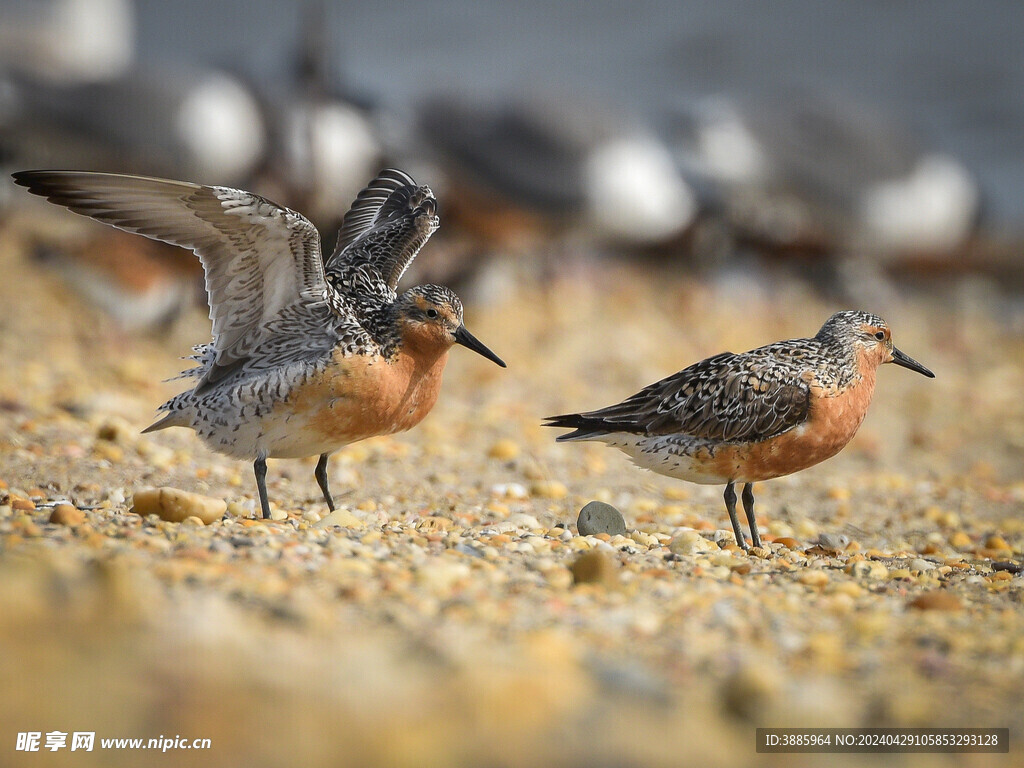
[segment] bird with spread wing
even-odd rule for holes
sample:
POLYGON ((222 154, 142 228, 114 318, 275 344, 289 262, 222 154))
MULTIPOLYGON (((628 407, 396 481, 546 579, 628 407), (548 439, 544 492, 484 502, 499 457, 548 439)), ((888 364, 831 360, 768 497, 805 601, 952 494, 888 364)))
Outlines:
POLYGON ((449 349, 459 343, 504 367, 504 363, 465 328, 461 300, 447 287, 422 284, 397 295, 399 279, 438 226, 437 203, 430 189, 398 170, 386 169, 361 192, 344 219, 335 251, 325 261, 318 231, 303 215, 251 193, 229 188, 142 177, 77 171, 24 171, 13 174, 16 183, 60 206, 123 230, 195 251, 204 268, 213 329, 212 342, 195 348, 197 365, 181 375, 196 380, 194 387, 160 406, 165 415, 145 432, 176 426, 191 427, 213 450, 253 462, 263 518, 271 516, 266 487, 266 459, 320 455, 315 475, 329 509, 335 508, 327 477, 328 456, 340 447, 368 437, 407 430, 423 419, 436 402, 449 349))

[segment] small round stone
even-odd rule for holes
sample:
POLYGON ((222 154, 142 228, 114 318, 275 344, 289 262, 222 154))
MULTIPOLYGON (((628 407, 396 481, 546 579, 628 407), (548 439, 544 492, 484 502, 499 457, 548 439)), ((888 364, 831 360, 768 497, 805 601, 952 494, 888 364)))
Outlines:
POLYGON ((578 584, 591 583, 610 585, 615 582, 615 566, 611 558, 604 552, 592 550, 580 554, 570 567, 574 583, 578 584))
POLYGON ((822 548, 837 551, 841 551, 846 549, 850 542, 849 537, 844 534, 828 533, 821 533, 818 538, 818 543, 822 548))
POLYGON ((84 522, 85 516, 83 512, 72 505, 64 503, 56 505, 50 515, 49 522, 51 523, 69 526, 77 526, 84 522))
POLYGON ((593 535, 604 533, 611 535, 625 535, 626 529, 624 520, 618 509, 611 505, 600 501, 591 501, 582 508, 578 517, 577 526, 580 535, 593 535))
POLYGON ((821 588, 827 585, 829 581, 829 576, 825 571, 819 570, 807 570, 798 577, 799 582, 805 585, 818 588, 821 588))
POLYGON ((515 442, 509 439, 501 439, 491 445, 488 451, 488 457, 503 461, 510 461, 516 459, 520 454, 520 446, 515 442))
POLYGON ((1000 550, 1010 550, 1011 548, 1002 536, 994 534, 987 537, 985 543, 985 547, 989 549, 1000 550))
POLYGON ((331 528, 335 526, 339 526, 343 528, 365 528, 365 524, 346 509, 338 509, 329 514, 313 525, 314 528, 331 528))
POLYGON ((961 610, 963 606, 960 600, 954 594, 940 590, 935 590, 923 593, 909 602, 910 607, 920 610, 949 611, 954 611, 961 610))
POLYGON ((949 544, 957 550, 965 550, 969 549, 973 546, 973 542, 968 534, 962 531, 957 531, 949 536, 949 544))
POLYGON ((221 519, 227 508, 227 503, 222 499, 211 498, 169 487, 153 489, 143 489, 134 494, 132 511, 144 517, 150 514, 157 514, 161 519, 171 522, 183 522, 187 517, 195 516, 201 519, 206 525, 221 519))

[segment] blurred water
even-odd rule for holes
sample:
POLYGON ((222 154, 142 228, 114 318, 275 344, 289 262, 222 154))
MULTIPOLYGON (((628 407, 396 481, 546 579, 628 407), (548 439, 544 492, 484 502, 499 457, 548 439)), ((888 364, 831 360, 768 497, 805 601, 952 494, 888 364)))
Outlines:
MULTIPOLYGON (((495 93, 542 87, 598 96, 654 113, 671 101, 725 92, 758 98, 798 90, 844 97, 904 121, 934 146, 959 156, 978 176, 994 223, 1019 229, 1024 223, 1024 3, 1017 0, 982 0, 978 2, 874 0, 839 4, 808 0, 711 0, 601 0, 558 2, 547 0, 433 0, 421 3, 326 2, 327 25, 336 47, 335 63, 352 87, 397 106, 434 92, 495 93)), ((284 78, 300 34, 303 5, 267 0, 138 0, 139 56, 146 62, 193 60, 240 67, 270 81, 284 78)))

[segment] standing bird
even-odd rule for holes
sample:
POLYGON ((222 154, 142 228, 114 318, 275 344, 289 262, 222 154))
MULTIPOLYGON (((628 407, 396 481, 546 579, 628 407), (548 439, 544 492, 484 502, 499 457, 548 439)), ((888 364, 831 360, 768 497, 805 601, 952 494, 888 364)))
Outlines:
POLYGON ((181 374, 198 382, 160 407, 167 414, 144 432, 178 426, 191 427, 213 449, 233 457, 253 461, 263 518, 270 517, 265 478, 267 458, 296 458, 320 454, 315 475, 329 509, 335 510, 326 472, 330 452, 364 438, 407 430, 423 420, 436 401, 449 348, 460 343, 505 368, 505 363, 465 329, 461 300, 447 287, 421 284, 397 296, 396 287, 403 273, 438 226, 434 194, 399 170, 382 171, 359 195, 344 219, 335 252, 324 262, 317 229, 300 214, 243 190, 142 177, 71 171, 26 171, 13 174, 17 183, 56 204, 124 230, 193 250, 203 263, 213 326, 213 342, 195 348, 198 366, 181 374))
POLYGON ((835 313, 812 338, 781 341, 740 354, 726 352, 710 357, 647 387, 621 403, 591 412, 548 417, 545 426, 571 428, 575 431, 557 437, 558 441, 597 440, 624 451, 637 465, 665 475, 701 484, 726 484, 724 498, 738 546, 747 547, 736 513, 735 482, 744 483, 742 499, 754 547, 762 546, 754 514, 753 483, 798 472, 836 455, 853 437, 865 417, 874 390, 877 367, 891 362, 934 379, 934 373, 893 346, 888 326, 880 317, 860 310, 835 313))

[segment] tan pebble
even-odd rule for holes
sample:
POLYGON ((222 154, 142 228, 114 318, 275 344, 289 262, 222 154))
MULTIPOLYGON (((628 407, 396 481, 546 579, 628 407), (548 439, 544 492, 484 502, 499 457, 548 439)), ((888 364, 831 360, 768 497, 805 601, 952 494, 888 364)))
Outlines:
POLYGON ((727 710, 736 717, 752 721, 760 719, 767 708, 776 697, 783 684, 780 674, 766 663, 747 663, 726 680, 722 687, 721 696, 727 710))
POLYGON ((739 559, 729 554, 723 553, 711 556, 711 563, 716 566, 722 566, 730 569, 742 563, 739 559))
POLYGON ((16 511, 28 511, 36 509, 34 502, 30 500, 30 499, 12 496, 10 502, 12 509, 16 511))
POLYGON ((844 595, 851 598, 857 598, 864 595, 864 589, 854 582, 848 581, 841 581, 833 585, 830 589, 830 593, 844 595))
POLYGON ((69 504, 58 504, 53 509, 49 518, 49 522, 51 523, 69 526, 77 526, 84 522, 85 518, 85 514, 80 510, 69 504))
POLYGON ((508 439, 501 439, 492 444, 487 453, 489 458, 505 461, 510 461, 516 459, 520 454, 520 448, 518 444, 512 440, 508 439))
POLYGON ((949 544, 953 547, 959 550, 964 550, 969 549, 974 545, 969 535, 962 531, 957 531, 950 535, 949 540, 949 544))
POLYGON ((1010 550, 1011 548, 1002 536, 995 534, 987 537, 985 543, 986 548, 994 550, 1010 550))
POLYGON ((999 549, 992 549, 985 547, 980 547, 973 551, 978 557, 987 559, 996 560, 1006 557, 1008 551, 999 549))
POLYGON ((962 609, 961 601, 954 595, 948 592, 940 590, 933 590, 919 595, 910 601, 909 606, 916 609, 923 610, 954 611, 962 609))
POLYGON ((609 586, 615 583, 615 565, 610 557, 599 551, 591 551, 580 554, 570 567, 573 578, 575 584, 595 583, 609 586))
POLYGON ((801 573, 798 579, 800 583, 810 586, 819 588, 823 587, 829 583, 829 576, 825 571, 819 570, 812 570, 801 573))
POLYGON ((774 543, 780 544, 792 550, 800 549, 801 545, 797 540, 791 537, 782 537, 775 539, 774 543))
POLYGON ((750 573, 752 569, 752 565, 748 562, 744 562, 731 566, 730 569, 733 573, 741 575, 746 575, 750 573))
POLYGON ((199 516, 192 515, 185 518, 181 523, 182 525, 203 526, 206 524, 199 516))
POLYGON ((343 528, 364 528, 365 524, 346 509, 337 509, 322 518, 319 522, 315 523, 313 527, 318 529, 331 528, 335 526, 339 526, 343 528))
POLYGON ((357 505, 357 509, 361 511, 369 512, 373 512, 377 510, 377 504, 374 500, 370 499, 366 499, 357 505))
POLYGON ((26 515, 22 515, 14 519, 14 524, 25 536, 32 537, 39 536, 41 533, 41 528, 35 524, 31 517, 26 515))
POLYGON ((889 570, 889 576, 890 580, 905 579, 910 579, 912 575, 909 568, 898 568, 889 570))
POLYGON ((551 551, 557 542, 554 542, 541 536, 535 536, 527 540, 532 549, 537 553, 542 553, 551 551))
POLYGON ((1009 581, 1013 579, 1013 575, 1007 571, 999 571, 986 576, 992 581, 1009 581))
POLYGON ((470 577, 471 573, 470 567, 464 563, 449 559, 435 559, 425 562, 416 572, 417 580, 426 588, 435 594, 445 595, 451 592, 457 585, 470 577))
POLYGON ((868 560, 860 560, 848 565, 846 569, 847 573, 857 578, 873 580, 882 580, 888 578, 889 574, 889 569, 880 562, 868 560))
POLYGON ((536 530, 541 528, 539 521, 534 516, 524 513, 516 513, 509 518, 508 522, 519 529, 536 530))
POLYGON ((669 543, 669 551, 677 555, 688 555, 709 550, 710 546, 706 540, 695 530, 679 532, 669 543))
POLYGON ((315 523, 321 521, 321 516, 318 512, 311 510, 307 510, 302 513, 301 518, 304 521, 310 523, 315 523))
POLYGON ((416 529, 422 531, 447 531, 452 528, 453 523, 449 518, 438 516, 428 516, 419 520, 416 525, 416 529))
POLYGON ((771 550, 763 547, 751 547, 749 550, 749 555, 763 559, 770 559, 772 556, 771 550))
POLYGON ((689 488, 681 485, 672 485, 665 489, 664 496, 667 500, 677 501, 685 500, 691 497, 691 492, 689 488))
POLYGON ((270 513, 270 519, 274 521, 283 521, 288 519, 288 515, 286 511, 276 507, 272 507, 270 513))
POLYGON ((574 537, 569 541, 569 545, 572 549, 584 551, 592 549, 592 543, 585 537, 574 537))
POLYGON ((222 499, 213 498, 168 487, 153 489, 141 489, 134 494, 132 511, 142 516, 154 514, 169 522, 181 522, 189 516, 197 516, 206 524, 212 523, 223 516, 227 508, 226 502, 222 499))
POLYGON ((123 462, 124 458, 124 450, 118 445, 104 440, 100 440, 95 443, 93 450, 95 455, 114 464, 123 462))
POLYGON ((565 567, 555 567, 543 571, 544 576, 551 588, 558 590, 566 589, 574 583, 574 573, 565 567))
POLYGON ((819 532, 817 526, 812 520, 802 519, 797 522, 795 527, 797 534, 805 539, 812 539, 816 538, 819 532))
POLYGON ((504 517, 510 515, 510 508, 505 504, 495 501, 490 501, 486 506, 487 510, 497 515, 504 517))
POLYGON ((556 500, 560 500, 564 498, 568 495, 568 489, 563 483, 556 481, 539 481, 531 485, 530 491, 531 495, 535 497, 556 500))
POLYGON ((654 535, 640 531, 634 531, 629 534, 629 537, 636 543, 644 547, 649 548, 660 546, 660 542, 654 535))
POLYGON ((827 607, 834 613, 842 615, 850 613, 855 607, 855 601, 853 597, 841 592, 830 592, 832 598, 827 607))

